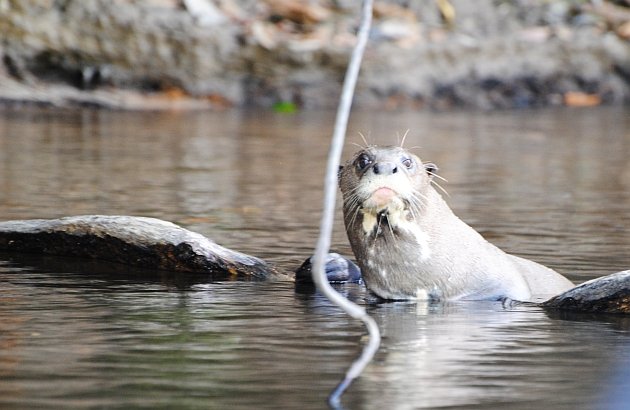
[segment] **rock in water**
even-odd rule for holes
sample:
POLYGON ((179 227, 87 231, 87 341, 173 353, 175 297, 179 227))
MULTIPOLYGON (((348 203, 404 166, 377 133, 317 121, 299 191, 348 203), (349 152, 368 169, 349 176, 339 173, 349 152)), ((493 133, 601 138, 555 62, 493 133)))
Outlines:
POLYGON ((582 312, 603 313, 622 313, 626 314, 630 313, 630 269, 588 281, 542 303, 541 306, 548 309, 562 309, 582 312))
POLYGON ((210 274, 217 277, 266 278, 277 272, 262 259, 227 249, 201 235, 160 219, 141 217, 90 215, 48 220, 27 220, 0 222, 0 250, 13 252, 34 253, 62 256, 84 257, 122 263, 145 268, 210 274))
MULTIPOLYGON (((362 283, 361 272, 357 265, 350 260, 336 253, 328 253, 325 262, 325 273, 330 283, 362 283)), ((315 285, 312 279, 312 257, 308 257, 295 272, 295 280, 297 284, 302 284, 315 285)))

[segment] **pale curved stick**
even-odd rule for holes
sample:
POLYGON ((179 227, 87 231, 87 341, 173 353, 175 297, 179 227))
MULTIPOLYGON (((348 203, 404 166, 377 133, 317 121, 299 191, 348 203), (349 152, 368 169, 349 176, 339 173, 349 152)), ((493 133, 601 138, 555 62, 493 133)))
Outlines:
POLYGON ((362 320, 365 324, 369 334, 369 341, 360 356, 347 371, 345 377, 332 393, 329 398, 329 404, 333 407, 338 407, 341 395, 354 379, 358 377, 377 351, 380 344, 380 332, 375 322, 363 308, 351 302, 333 289, 326 278, 324 266, 326 256, 329 251, 331 241, 337 184, 337 176, 351 105, 363 54, 367 43, 372 17, 372 0, 364 0, 361 12, 361 22, 357 36, 357 42, 351 56, 345 77, 339 105, 329 154, 325 180, 323 212, 320 225, 320 234, 313 258, 313 280, 319 289, 328 299, 354 318, 362 320))

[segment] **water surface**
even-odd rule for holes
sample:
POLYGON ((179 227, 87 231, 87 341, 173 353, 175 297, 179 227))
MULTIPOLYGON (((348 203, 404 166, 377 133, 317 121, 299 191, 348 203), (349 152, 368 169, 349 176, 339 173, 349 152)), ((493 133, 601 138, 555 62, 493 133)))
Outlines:
MULTIPOLYGON (((357 353, 364 330, 315 293, 297 292, 291 282, 212 282, 201 276, 142 271, 122 266, 57 258, 0 254, 0 408, 325 408, 325 398, 357 353)), ((172 221, 211 237, 223 246, 260 256, 290 271, 312 252, 317 234, 324 164, 333 118, 332 113, 306 113, 290 116, 256 112, 127 113, 89 110, 69 111, 11 109, 0 112, 0 219, 50 218, 81 214, 118 214, 152 216, 172 221)), ((622 108, 504 112, 394 113, 357 112, 353 115, 345 157, 361 144, 360 131, 373 143, 393 143, 409 129, 405 145, 439 165, 453 210, 501 248, 553 267, 577 282, 630 267, 630 115, 622 108)), ((347 408, 382 409, 449 408, 546 408, 587 409, 624 408, 630 387, 630 323, 624 318, 548 314, 537 308, 486 303, 406 303, 370 304, 364 288, 350 284, 339 289, 373 313, 385 337, 376 359, 342 399, 347 408)), ((333 247, 346 255, 352 255, 338 215, 333 247)))

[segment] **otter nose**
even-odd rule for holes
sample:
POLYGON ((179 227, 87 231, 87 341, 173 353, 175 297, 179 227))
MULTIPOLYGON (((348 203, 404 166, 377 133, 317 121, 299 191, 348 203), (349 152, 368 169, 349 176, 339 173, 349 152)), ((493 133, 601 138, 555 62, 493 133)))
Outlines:
POLYGON ((388 175, 392 174, 397 173, 398 170, 396 164, 395 164, 391 162, 378 162, 373 165, 372 169, 374 174, 388 175))

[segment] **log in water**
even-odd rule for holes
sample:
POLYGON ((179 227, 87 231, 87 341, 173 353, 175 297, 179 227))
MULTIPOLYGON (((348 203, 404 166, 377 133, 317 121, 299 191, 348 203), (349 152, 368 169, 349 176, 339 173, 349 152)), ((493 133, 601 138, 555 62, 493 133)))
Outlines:
POLYGON ((15 252, 91 258, 127 264, 144 268, 209 274, 216 277, 266 278, 277 273, 275 269, 261 259, 224 248, 204 236, 159 219, 142 217, 90 215, 48 220, 25 220, 0 222, 0 250, 15 252))
POLYGON ((630 270, 626 270, 585 282, 578 286, 550 299, 542 304, 543 307, 549 309, 559 309, 583 312, 600 313, 617 313, 630 314, 630 270))

